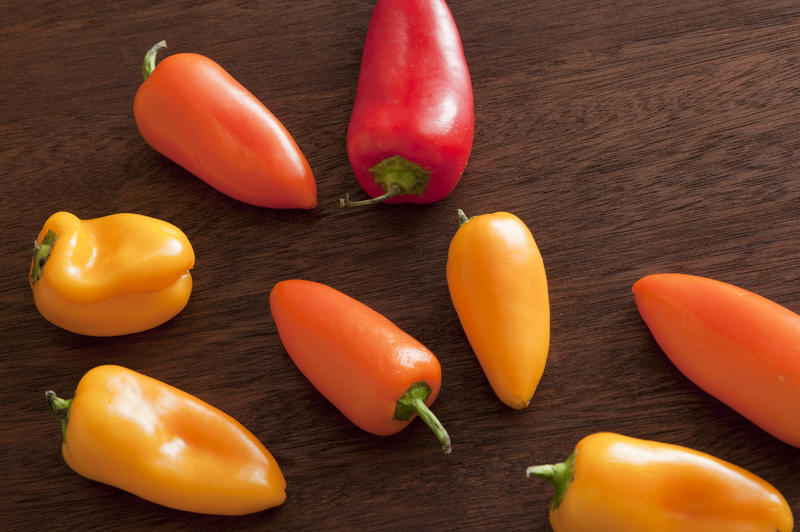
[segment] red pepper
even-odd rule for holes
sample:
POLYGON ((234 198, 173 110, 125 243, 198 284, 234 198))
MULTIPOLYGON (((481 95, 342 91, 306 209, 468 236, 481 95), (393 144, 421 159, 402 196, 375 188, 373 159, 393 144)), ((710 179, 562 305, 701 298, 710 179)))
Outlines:
POLYGON ((352 202, 347 195, 339 201, 341 206, 355 206, 385 201, 389 203, 431 203, 446 197, 458 182, 467 163, 472 146, 474 123, 473 97, 470 77, 457 27, 444 0, 379 0, 373 12, 365 42, 357 90, 347 138, 348 155, 355 174, 362 187, 374 199, 352 202))
POLYGON ((162 40, 146 54, 142 67, 145 80, 137 91, 134 102, 134 116, 141 135, 153 148, 221 192, 240 201, 262 207, 312 209, 317 203, 316 183, 306 159, 285 127, 258 99, 215 62, 201 55, 189 53, 176 54, 168 57, 155 66, 156 53, 167 44, 162 40))

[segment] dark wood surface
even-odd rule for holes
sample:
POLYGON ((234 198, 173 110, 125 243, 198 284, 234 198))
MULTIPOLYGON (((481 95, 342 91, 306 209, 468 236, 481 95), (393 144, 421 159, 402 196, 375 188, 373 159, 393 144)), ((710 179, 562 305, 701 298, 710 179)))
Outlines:
POLYGON ((517 529, 548 530, 549 484, 524 477, 526 465, 562 460, 582 436, 603 430, 686 445, 739 464, 776 485, 800 516, 800 450, 781 443, 696 387, 671 365, 640 320, 630 290, 634 281, 648 273, 674 271, 704 275, 740 285, 800 312, 798 203, 800 199, 800 7, 795 0, 562 1, 450 0, 473 78, 476 124, 473 153, 460 183, 449 197, 435 204, 341 211, 336 200, 343 192, 361 193, 347 162, 345 138, 372 1, 59 2, 10 0, 1 7, 0 54, 1 269, 0 516, 5 530, 80 529, 517 529), (62 462, 58 424, 45 406, 44 391, 51 388, 68 396, 87 369, 106 363, 122 364, 190 392, 237 418, 272 451, 288 481, 288 499, 282 507, 239 518, 196 515, 166 509, 76 475, 62 462), (140 80, 139 64, 145 50, 162 38, 170 44, 166 53, 196 51, 217 60, 282 120, 306 155, 319 183, 319 206, 308 213, 253 208, 223 196, 149 148, 137 132, 131 105, 140 80), (435 352, 443 365, 443 388, 434 408, 452 436, 454 452, 445 457, 427 428, 418 420, 394 437, 375 437, 353 426, 304 379, 283 350, 267 306, 267 293, 278 280, 296 277, 328 283, 380 311, 435 352), (26 277, 33 240, 47 216, 60 209, 86 218, 133 211, 170 221, 184 230, 195 248, 194 290, 187 308, 168 324, 140 334, 104 339, 74 335, 49 324, 35 310, 26 277), (514 212, 531 227, 547 265, 552 311, 552 341, 545 374, 529 409, 514 412, 495 399, 467 343, 449 299, 444 272, 448 244, 456 228, 457 207, 472 215, 500 210, 514 212))

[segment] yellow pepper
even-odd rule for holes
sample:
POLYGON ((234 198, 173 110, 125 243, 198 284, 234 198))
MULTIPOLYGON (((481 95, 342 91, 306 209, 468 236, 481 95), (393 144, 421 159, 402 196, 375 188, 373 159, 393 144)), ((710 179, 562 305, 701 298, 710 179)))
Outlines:
POLYGON ((547 281, 542 257, 530 230, 518 217, 506 212, 499 212, 467 218, 459 209, 460 226, 450 244, 446 268, 447 280, 452 301, 467 337, 493 390, 500 400, 512 408, 519 409, 527 407, 543 374, 549 348, 550 328, 550 311, 547 281))
POLYGON ((554 532, 734 532, 790 532, 793 528, 793 516, 785 499, 775 488, 759 477, 739 467, 704 453, 681 446, 633 438, 611 433, 596 433, 582 439, 565 463, 528 467, 527 474, 550 479, 556 487, 556 495, 550 511, 550 522, 554 532))
POLYGON ((161 220, 136 214, 122 213, 83 221, 68 212, 57 212, 47 220, 36 240, 29 278, 36 307, 47 320, 60 327, 76 333, 94 336, 112 336, 138 332, 158 326, 178 314, 187 304, 192 288, 191 268, 194 264, 194 252, 185 234, 173 225, 161 220))
POLYGON ((60 399, 51 390, 47 395, 49 406, 62 422, 62 454, 67 464, 77 473, 87 478, 117 487, 152 502, 176 509, 207 514, 240 515, 259 511, 282 504, 285 499, 285 480, 274 458, 252 433, 225 413, 191 395, 157 380, 119 366, 104 365, 91 370, 80 380, 73 400, 60 399))

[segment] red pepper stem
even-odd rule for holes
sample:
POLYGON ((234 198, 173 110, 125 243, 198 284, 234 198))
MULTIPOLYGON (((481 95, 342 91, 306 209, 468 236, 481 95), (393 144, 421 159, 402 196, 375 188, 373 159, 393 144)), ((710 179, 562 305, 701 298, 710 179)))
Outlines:
POLYGON ((437 437, 442 445, 442 449, 445 454, 449 454, 452 450, 451 441, 447 432, 441 423, 425 403, 425 401, 431 393, 431 389, 428 384, 423 381, 419 381, 411 385, 401 398, 397 402, 394 417, 394 419, 405 420, 409 419, 412 415, 416 414, 424 421, 437 437))
POLYGON ((155 68, 156 64, 156 57, 159 50, 167 47, 166 41, 162 40, 151 47, 145 55, 141 66, 143 78, 146 80, 155 68))
POLYGON ((555 495, 552 504, 551 509, 556 510, 560 505, 573 478, 575 451, 562 463, 533 466, 526 468, 526 476, 534 475, 551 481, 555 487, 555 495))
POLYGON ((408 194, 423 195, 427 187, 430 176, 429 170, 398 155, 394 155, 381 161, 368 171, 373 175, 375 182, 385 190, 384 194, 370 199, 358 201, 351 201, 348 195, 340 199, 340 207, 352 207, 372 205, 401 194, 408 194))
POLYGON ((33 257, 33 262, 31 272, 31 282, 34 283, 38 281, 42 274, 43 268, 52 251, 52 249, 58 237, 56 233, 50 229, 45 235, 41 243, 34 242, 33 257))
POLYGON ((46 399, 51 410, 59 419, 61 423, 62 439, 64 442, 66 438, 66 430, 69 417, 69 413, 72 403, 72 399, 65 400, 58 397, 54 391, 46 391, 46 399))
POLYGON ((372 205, 380 203, 385 200, 400 194, 403 192, 402 188, 398 185, 392 185, 384 194, 368 199, 355 201, 351 200, 349 195, 347 192, 344 197, 339 199, 340 208, 349 207, 356 207, 372 205))

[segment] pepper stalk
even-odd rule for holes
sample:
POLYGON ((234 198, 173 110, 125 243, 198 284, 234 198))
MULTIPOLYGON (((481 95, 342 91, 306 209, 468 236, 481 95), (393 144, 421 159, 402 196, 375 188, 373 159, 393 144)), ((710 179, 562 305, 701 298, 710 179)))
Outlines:
POLYGON ((141 66, 143 78, 146 80, 155 68, 156 64, 156 57, 158 52, 162 49, 167 47, 167 44, 165 40, 161 40, 150 48, 147 53, 146 53, 141 66))
POLYGON ((34 242, 33 257, 33 261, 31 273, 31 282, 34 283, 41 277, 44 266, 52 251, 52 249, 58 237, 56 233, 51 229, 49 229, 41 243, 34 242))
POLYGON ((52 411, 60 421, 62 434, 62 441, 66 441, 66 431, 69 418, 69 414, 72 403, 72 399, 63 399, 57 396, 55 392, 48 390, 45 395, 48 405, 52 411))
POLYGON ((555 510, 559 507, 568 488, 572 481, 574 469, 575 451, 573 451, 567 459, 562 463, 531 466, 526 469, 526 477, 533 475, 546 479, 553 483, 555 490, 555 495, 553 500, 551 509, 555 510))
POLYGON ((445 455, 451 453, 452 449, 450 437, 441 423, 425 403, 431 392, 430 386, 422 380, 411 385, 407 391, 398 399, 395 410, 394 419, 401 420, 408 420, 412 415, 417 414, 431 429, 439 440, 442 445, 442 449, 445 455))
POLYGON ((430 172, 424 168, 398 155, 384 159, 368 171, 374 176, 375 182, 385 190, 383 194, 369 199, 356 201, 351 200, 347 192, 344 197, 339 199, 340 207, 357 207, 377 204, 395 196, 405 194, 411 194, 422 195, 426 189, 430 176, 430 172))

